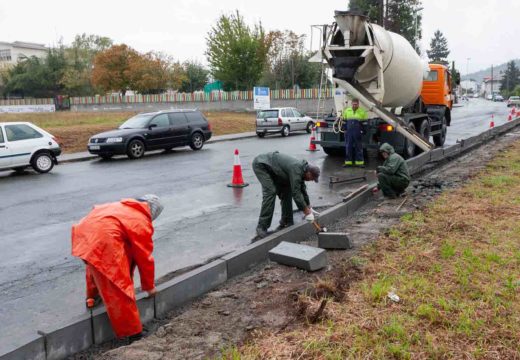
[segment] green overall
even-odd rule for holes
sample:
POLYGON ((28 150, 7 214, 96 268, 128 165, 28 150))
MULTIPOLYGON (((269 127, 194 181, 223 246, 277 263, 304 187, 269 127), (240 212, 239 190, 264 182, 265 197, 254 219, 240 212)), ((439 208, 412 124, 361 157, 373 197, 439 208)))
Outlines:
POLYGON ((267 230, 271 224, 274 211, 276 195, 281 199, 282 215, 280 225, 293 225, 293 214, 292 199, 296 204, 298 209, 302 210, 310 205, 310 203, 304 180, 304 174, 307 167, 307 161, 298 159, 276 152, 271 152, 258 155, 253 161, 253 170, 262 186, 263 200, 258 225, 262 229, 267 230))
POLYGON ((380 151, 388 153, 389 156, 382 165, 377 168, 378 172, 378 178, 379 182, 378 186, 386 197, 394 198, 403 193, 410 183, 410 177, 406 162, 400 155, 396 153, 393 147, 386 143, 380 146, 380 151))

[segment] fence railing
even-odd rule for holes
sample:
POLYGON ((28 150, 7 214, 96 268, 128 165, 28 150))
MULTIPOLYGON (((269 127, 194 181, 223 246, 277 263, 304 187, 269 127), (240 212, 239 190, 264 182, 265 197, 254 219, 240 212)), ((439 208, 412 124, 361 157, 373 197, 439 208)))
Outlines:
MULTIPOLYGON (((184 93, 168 94, 146 95, 116 96, 107 95, 103 96, 75 97, 71 98, 71 105, 86 105, 148 103, 176 103, 199 102, 218 102, 244 100, 253 101, 253 91, 241 91, 219 92, 216 91, 208 94, 199 92, 195 93, 184 93)), ((320 95, 320 90, 315 88, 313 89, 301 89, 297 90, 291 89, 286 89, 270 90, 271 100, 319 99, 320 95)), ((5 105, 31 105, 54 104, 53 98, 42 98, 40 99, 18 99, 0 100, 0 106, 5 105)), ((324 98, 332 98, 334 93, 332 88, 322 89, 324 98)))

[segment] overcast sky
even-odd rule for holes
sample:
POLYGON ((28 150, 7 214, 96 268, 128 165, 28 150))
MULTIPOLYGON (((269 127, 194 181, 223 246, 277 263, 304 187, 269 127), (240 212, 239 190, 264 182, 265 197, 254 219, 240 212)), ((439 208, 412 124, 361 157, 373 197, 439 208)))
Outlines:
MULTIPOLYGON (((36 0, 12 1, 5 0, 0 2, 0 41, 26 41, 54 45, 61 37, 65 44, 70 44, 76 34, 86 33, 110 37, 117 43, 125 43, 142 52, 154 50, 164 52, 180 60, 195 59, 205 63, 206 35, 220 14, 239 10, 250 24, 261 21, 267 30, 290 29, 298 33, 310 35, 310 25, 333 22, 334 9, 343 10, 348 7, 348 0, 335 0, 315 1, 306 0, 294 1, 268 0, 257 1, 237 0, 160 0, 150 1, 92 0, 84 2, 57 0, 46 1, 36 0)), ((462 74, 466 74, 467 58, 471 58, 469 65, 470 74, 494 64, 499 64, 520 56, 520 0, 423 0, 423 51, 429 48, 429 42, 435 30, 440 29, 446 36, 451 51, 450 60, 455 60, 462 74)))

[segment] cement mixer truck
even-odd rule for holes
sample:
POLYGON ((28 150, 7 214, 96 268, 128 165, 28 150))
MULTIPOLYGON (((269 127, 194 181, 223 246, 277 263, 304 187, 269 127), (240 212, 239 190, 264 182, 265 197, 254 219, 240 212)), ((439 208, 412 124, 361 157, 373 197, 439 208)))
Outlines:
POLYGON ((451 75, 447 67, 439 64, 427 64, 422 61, 410 44, 404 37, 386 30, 378 25, 369 23, 366 17, 358 13, 349 11, 336 11, 334 24, 323 26, 323 43, 321 55, 331 69, 335 91, 335 112, 317 122, 317 135, 314 143, 320 145, 327 154, 344 153, 344 138, 341 115, 343 110, 353 97, 359 99, 362 107, 369 111, 369 120, 363 125, 363 149, 376 148, 382 143, 387 142, 393 145, 396 151, 408 157, 444 144, 448 127, 451 122, 451 112, 453 100, 451 75))

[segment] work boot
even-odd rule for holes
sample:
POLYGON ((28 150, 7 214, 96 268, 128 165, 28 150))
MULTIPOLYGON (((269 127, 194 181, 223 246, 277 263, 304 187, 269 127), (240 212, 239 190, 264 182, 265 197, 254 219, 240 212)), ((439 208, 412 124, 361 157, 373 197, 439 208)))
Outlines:
POLYGON ((344 168, 351 167, 353 166, 353 162, 351 161, 345 161, 343 166, 344 168))
POLYGON ((264 238, 268 236, 268 232, 267 229, 265 229, 259 226, 259 227, 256 228, 257 238, 260 239, 264 238))

